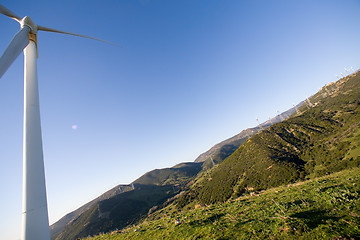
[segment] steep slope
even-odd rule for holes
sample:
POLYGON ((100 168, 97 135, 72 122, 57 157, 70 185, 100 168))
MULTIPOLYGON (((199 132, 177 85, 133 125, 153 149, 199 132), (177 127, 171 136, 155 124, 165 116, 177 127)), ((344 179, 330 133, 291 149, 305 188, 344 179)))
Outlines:
POLYGON ((145 185, 137 184, 135 189, 133 190, 121 193, 105 200, 100 201, 94 204, 71 223, 66 226, 64 230, 57 235, 55 239, 60 240, 64 240, 77 239, 81 237, 86 237, 90 235, 94 235, 100 232, 107 232, 118 228, 120 229, 130 224, 136 223, 143 215, 146 215, 151 207, 158 205, 175 195, 179 190, 170 185, 165 186, 145 185))
POLYGON ((136 222, 142 216, 147 214, 150 208, 163 203, 179 191, 179 186, 187 183, 191 179, 196 176, 198 172, 202 170, 202 163, 181 163, 171 168, 159 169, 154 170, 147 173, 142 176, 129 185, 120 185, 112 189, 73 212, 68 214, 51 226, 51 233, 52 239, 60 240, 63 239, 75 239, 79 237, 94 234, 99 232, 112 230, 117 228, 121 228, 132 222, 136 222), (104 207, 105 205, 107 210, 105 212, 104 207))
POLYGON ((128 227, 120 232, 115 232, 100 235, 89 239, 94 240, 122 240, 129 239, 133 240, 152 239, 264 239, 284 239, 288 240, 309 239, 335 239, 339 240, 352 239, 360 239, 360 232, 358 227, 360 223, 360 192, 358 186, 360 182, 360 168, 354 168, 304 182, 286 185, 270 189, 255 195, 246 195, 231 201, 206 206, 194 207, 179 212, 173 204, 151 215, 137 225, 128 227))
POLYGON ((132 187, 129 185, 118 185, 95 199, 86 204, 74 211, 68 214, 63 217, 58 221, 52 225, 50 226, 50 230, 52 239, 53 239, 63 231, 66 226, 74 221, 82 214, 91 208, 99 202, 106 199, 110 198, 124 192, 132 190, 132 187))
POLYGON ((179 201, 179 207, 183 206, 195 200, 204 203, 222 202, 230 198, 235 198, 247 192, 257 191, 311 177, 320 176, 354 166, 360 166, 360 74, 358 73, 342 79, 335 83, 328 85, 312 97, 307 104, 299 109, 302 113, 294 116, 287 120, 276 124, 256 134, 239 147, 234 153, 211 171, 199 178, 188 193, 182 196, 179 201))
MULTIPOLYGON (((99 202, 117 195, 124 192, 132 190, 133 187, 139 184, 146 185, 172 185, 176 186, 183 185, 187 183, 201 172, 209 169, 220 163, 229 156, 242 144, 251 136, 258 132, 263 128, 266 128, 277 122, 281 121, 289 116, 294 112, 296 108, 300 107, 304 103, 300 103, 299 105, 281 114, 270 120, 263 123, 257 127, 244 130, 235 136, 224 141, 216 145, 206 152, 202 154, 193 162, 180 163, 170 168, 156 169, 144 174, 129 185, 119 185, 105 193, 99 197, 88 203, 76 210, 68 214, 55 223, 50 227, 52 239, 62 239, 58 236, 68 236, 67 234, 61 232, 71 232, 75 228, 74 221, 80 217, 83 214, 87 215, 89 210, 94 208, 99 202)), ((93 214, 97 214, 94 211, 93 214)))
POLYGON ((207 151, 199 155, 195 160, 195 162, 204 162, 208 163, 203 165, 206 169, 211 168, 210 166, 217 164, 223 161, 227 157, 231 155, 240 145, 244 143, 247 139, 263 129, 264 129, 274 124, 282 121, 287 118, 292 114, 300 107, 302 106, 304 102, 300 102, 298 105, 294 107, 259 125, 253 128, 249 128, 242 131, 238 134, 215 145, 207 151))

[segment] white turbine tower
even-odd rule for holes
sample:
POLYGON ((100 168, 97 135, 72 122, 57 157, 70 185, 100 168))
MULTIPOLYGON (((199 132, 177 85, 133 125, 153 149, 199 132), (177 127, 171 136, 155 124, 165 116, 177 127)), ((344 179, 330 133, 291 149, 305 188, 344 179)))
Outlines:
POLYGON ((273 124, 271 117, 269 115, 269 121, 271 124, 272 126, 273 124))
POLYGON ((282 116, 279 111, 278 109, 277 112, 277 113, 280 119, 280 121, 283 121, 284 120, 282 116))
POLYGON ((301 114, 301 113, 297 107, 297 105, 296 107, 294 103, 293 106, 295 109, 297 113, 297 114, 301 114))
POLYGON ((42 142, 40 118, 39 99, 37 75, 37 30, 61 33, 98 40, 105 42, 105 41, 91 37, 57 30, 37 25, 27 16, 21 18, 0 4, 0 13, 13 19, 20 23, 21 29, 14 37, 0 59, 0 79, 8 68, 24 49, 24 112, 23 145, 23 192, 22 215, 22 240, 49 240, 50 236, 47 203, 45 179, 42 142))
POLYGON ((214 161, 211 154, 210 156, 211 160, 214 168, 215 165, 214 161))
POLYGON ((307 104, 308 108, 315 106, 310 102, 309 98, 306 97, 306 101, 305 101, 307 104))
POLYGON ((264 130, 261 124, 260 123, 258 118, 256 118, 256 120, 258 124, 258 126, 262 129, 260 130, 264 130))

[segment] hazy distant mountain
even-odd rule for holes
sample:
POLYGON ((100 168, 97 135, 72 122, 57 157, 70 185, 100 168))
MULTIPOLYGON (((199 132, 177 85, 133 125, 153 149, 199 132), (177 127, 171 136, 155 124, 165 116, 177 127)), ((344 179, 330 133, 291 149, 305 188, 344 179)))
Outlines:
POLYGON ((120 193, 104 200, 94 202, 75 219, 66 225, 63 230, 56 235, 52 235, 52 239, 62 239, 70 240, 97 234, 100 232, 107 232, 111 230, 123 228, 130 224, 136 223, 142 216, 146 216, 150 208, 161 204, 178 193, 178 189, 171 185, 162 186, 150 185, 144 185, 136 184, 134 189, 120 193))
POLYGON ((142 216, 147 214, 150 208, 162 204, 168 199, 172 197, 180 191, 180 185, 185 184, 202 170, 202 163, 196 163, 191 162, 187 163, 181 163, 171 168, 159 169, 152 170, 128 185, 119 185, 78 209, 68 214, 55 223, 50 227, 52 239, 75 239, 79 237, 83 237, 103 231, 108 231, 115 228, 121 228, 130 223, 135 222, 142 216))
POLYGON ((61 231, 63 231, 66 226, 67 225, 72 223, 82 214, 86 211, 93 207, 94 205, 103 200, 108 199, 118 194, 128 191, 132 190, 132 189, 131 185, 118 185, 95 199, 86 204, 74 211, 68 214, 63 217, 58 221, 52 225, 50 226, 50 230, 52 238, 56 237, 61 231))

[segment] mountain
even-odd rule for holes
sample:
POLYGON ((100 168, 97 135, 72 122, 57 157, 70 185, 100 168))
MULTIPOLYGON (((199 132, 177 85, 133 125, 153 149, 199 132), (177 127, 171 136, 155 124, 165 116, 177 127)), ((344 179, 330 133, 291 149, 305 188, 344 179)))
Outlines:
POLYGON ((290 110, 254 128, 246 129, 237 135, 218 144, 199 156, 193 163, 182 163, 170 168, 156 169, 145 174, 126 187, 126 191, 115 193, 108 197, 102 196, 63 218, 52 226, 52 239, 74 239, 101 232, 105 232, 123 228, 138 221, 149 214, 166 206, 175 204, 177 209, 183 210, 195 203, 204 204, 212 204, 237 198, 245 194, 257 192, 273 187, 326 174, 359 165, 360 160, 359 125, 359 74, 357 73, 327 85, 309 99, 290 110))
MULTIPOLYGON (((220 163, 229 156, 243 143, 250 137, 261 130, 288 117, 299 107, 304 103, 302 102, 295 107, 267 121, 256 127, 247 129, 236 135, 214 146, 209 150, 201 155, 193 162, 186 162, 178 164, 170 168, 158 169, 153 170, 146 173, 128 185, 119 185, 110 190, 76 210, 68 214, 52 225, 50 227, 52 239, 67 239, 63 237, 70 237, 63 232, 72 232, 76 222, 82 214, 86 214, 101 202, 105 200, 134 189, 137 185, 153 185, 157 186, 172 185, 177 186, 186 184, 201 172, 209 169, 220 163)), ((154 206, 148 206, 149 209, 154 206)))
MULTIPOLYGON (((99 212, 93 211, 102 201, 112 198, 128 191, 136 189, 139 191, 145 190, 137 188, 137 186, 144 185, 164 186, 169 185, 174 185, 178 191, 178 186, 184 186, 197 176, 201 172, 205 171, 220 163, 229 156, 243 143, 250 137, 263 129, 268 127, 289 117, 297 108, 303 104, 303 102, 297 106, 267 121, 256 127, 247 129, 236 135, 214 146, 209 150, 201 155, 193 162, 186 162, 178 164, 170 168, 158 169, 153 170, 146 173, 128 185, 119 185, 108 191, 99 197, 88 203, 76 210, 68 214, 55 223, 50 227, 52 239, 69 239, 69 237, 73 235, 73 239, 80 236, 86 236, 90 234, 98 232, 102 229, 107 229, 100 226, 102 224, 97 224, 99 230, 89 231, 80 231, 78 226, 84 217, 88 220, 88 215, 101 215, 99 212), (68 235, 69 232, 73 233, 76 232, 76 234, 68 235)), ((140 208, 138 214, 146 215, 147 211, 154 206, 150 204, 144 205, 148 207, 144 209, 140 208)), ((159 202, 156 204, 160 205, 165 202, 159 202)), ((84 228, 89 227, 85 224, 83 224, 84 228)), ((168 195, 164 194, 164 197, 169 197, 168 195)), ((151 191, 147 193, 151 195, 151 191)), ((120 228, 119 224, 116 228, 120 228)), ((96 220, 96 217, 91 218, 96 220)))
POLYGON ((150 185, 143 185, 137 184, 135 189, 118 194, 104 200, 98 201, 93 204, 76 218, 72 222, 68 223, 62 231, 51 239, 77 239, 79 238, 97 234, 100 232, 107 232, 111 230, 123 228, 140 220, 141 216, 146 215, 151 207, 161 204, 178 193, 178 189, 171 185, 162 186, 150 185))
POLYGON ((157 169, 151 171, 143 175, 139 178, 133 182, 133 184, 154 185, 171 185, 182 184, 187 183, 190 179, 198 174, 202 169, 202 163, 185 162, 187 163, 182 163, 178 164, 171 168, 157 169))
POLYGON ((206 205, 194 205, 179 212, 175 205, 170 205, 147 217, 138 224, 129 226, 123 230, 99 235, 93 238, 85 238, 89 240, 115 240, 172 239, 180 240, 187 239, 284 239, 288 240, 309 239, 331 239, 335 240, 360 239, 360 232, 358 227, 360 223, 360 200, 359 196, 360 168, 354 168, 321 177, 269 189, 256 194, 247 194, 238 198, 221 203, 206 205))
POLYGON ((247 239, 257 238, 264 239, 358 239, 360 235, 358 228, 360 221, 359 195, 360 137, 360 74, 358 72, 335 82, 327 85, 309 99, 288 119, 264 129, 245 141, 237 150, 222 162, 211 169, 199 173, 195 180, 171 203, 156 212, 150 214, 136 225, 130 226, 120 231, 102 235, 93 239, 247 239))
POLYGON ((181 185, 186 184, 202 170, 203 163, 188 162, 178 164, 171 168, 157 169, 150 171, 128 185, 119 185, 78 209, 68 214, 55 223, 50 227, 52 239, 60 240, 65 239, 76 239, 80 237, 85 237, 100 232, 104 232, 118 228, 120 229, 131 223, 134 223, 139 220, 141 216, 146 216, 150 209, 156 206, 164 204, 168 199, 173 197, 179 193, 181 185))
MULTIPOLYGON (((96 215, 100 216, 102 214, 93 210, 103 201, 112 198, 126 192, 136 189, 141 192, 145 188, 138 188, 138 186, 143 185, 163 186, 170 185, 175 186, 177 190, 179 186, 183 186, 197 176, 201 172, 209 169, 220 163, 229 156, 243 143, 250 137, 261 130, 270 126, 275 123, 279 122, 288 117, 300 106, 304 103, 302 102, 297 106, 267 121, 256 127, 247 129, 236 135, 214 146, 209 150, 201 155, 193 162, 186 162, 178 164, 170 168, 158 169, 153 170, 146 173, 128 185, 119 185, 108 191, 102 195, 74 211, 66 215, 50 227, 52 239, 60 240, 63 239, 71 239, 70 236, 74 239, 80 236, 86 236, 100 231, 100 229, 106 229, 111 230, 111 227, 106 228, 99 226, 102 224, 97 223, 98 230, 88 231, 79 230, 79 223, 83 218, 88 219, 90 215, 96 215), (77 234, 68 235, 69 232, 77 234)), ((145 208, 139 208, 136 217, 140 214, 146 215, 147 211, 154 206, 150 204, 145 204, 145 208)), ((170 196, 163 192, 165 198, 170 196)), ((83 228, 87 228, 87 224, 83 224, 83 228)), ((160 206, 163 202, 157 202, 160 206)), ((117 228, 119 228, 123 225, 118 225, 117 228)), ((151 191, 147 194, 152 195, 151 191)), ((96 219, 96 216, 90 219, 96 219)))
POLYGON ((360 166, 360 75, 358 71, 357 73, 342 79, 323 88, 316 94, 306 101, 307 103, 299 108, 299 113, 295 113, 288 119, 273 125, 256 134, 239 147, 235 152, 216 167, 197 179, 189 191, 180 198, 178 204, 182 207, 194 201, 204 204, 221 202, 238 197, 246 193, 259 191, 305 179, 321 176, 348 168, 360 166))
POLYGON ((118 185, 95 199, 86 204, 74 211, 68 214, 63 217, 58 221, 57 222, 50 226, 50 230, 52 238, 53 239, 61 233, 68 224, 72 224, 79 216, 90 209, 99 202, 108 199, 121 193, 126 192, 132 190, 132 189, 131 185, 118 185))
POLYGON ((253 128, 249 128, 242 131, 238 134, 215 145, 207 151, 199 155, 195 160, 195 162, 204 162, 203 167, 205 169, 209 169, 215 165, 222 162, 226 158, 229 156, 249 138, 258 132, 274 124, 282 121, 287 118, 292 114, 300 107, 303 105, 304 101, 301 101, 298 105, 294 107, 259 125, 253 128))

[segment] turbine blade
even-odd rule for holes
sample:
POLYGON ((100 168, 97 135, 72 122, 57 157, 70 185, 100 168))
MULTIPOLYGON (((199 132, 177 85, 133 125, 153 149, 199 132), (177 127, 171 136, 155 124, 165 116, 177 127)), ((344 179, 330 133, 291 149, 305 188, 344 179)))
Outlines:
POLYGON ((38 25, 37 26, 37 30, 52 32, 58 33, 71 35, 79 37, 86 38, 102 42, 112 45, 117 46, 117 45, 113 43, 102 39, 96 38, 90 36, 84 35, 68 32, 63 31, 50 28, 38 25))
POLYGON ((2 14, 7 16, 19 22, 21 21, 21 18, 11 11, 2 5, 0 3, 0 13, 2 13, 2 14))
POLYGON ((29 42, 29 36, 30 28, 26 26, 24 26, 14 37, 11 41, 9 45, 0 59, 0 79, 2 76, 18 56, 28 44, 29 42))

